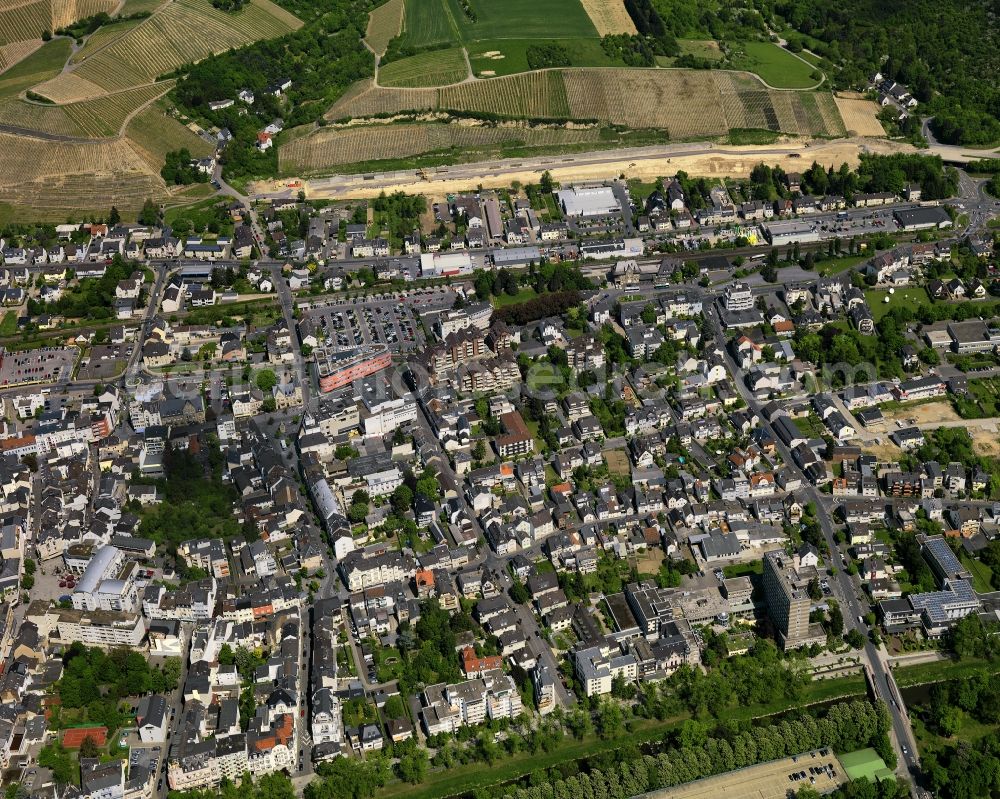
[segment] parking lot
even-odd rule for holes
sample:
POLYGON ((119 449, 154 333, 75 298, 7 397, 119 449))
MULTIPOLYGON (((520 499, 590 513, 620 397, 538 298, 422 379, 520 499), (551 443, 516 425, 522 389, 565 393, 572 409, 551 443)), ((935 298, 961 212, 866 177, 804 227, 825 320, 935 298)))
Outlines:
POLYGON ((0 386, 13 386, 30 384, 67 382, 72 376, 73 368, 80 351, 73 346, 63 348, 43 348, 20 352, 4 352, 0 364, 0 386))
POLYGON ((361 301, 341 301, 323 305, 305 312, 306 317, 315 321, 325 334, 327 346, 350 347, 373 345, 384 345, 393 353, 407 353, 423 345, 423 337, 416 315, 453 306, 455 295, 452 291, 431 291, 413 292, 405 295, 374 297, 361 301))
POLYGON ((119 376, 124 369, 127 362, 130 347, 123 345, 95 345, 81 360, 80 366, 77 372, 77 379, 82 381, 97 380, 107 380, 119 376))
POLYGON ((828 754, 809 753, 759 765, 700 780, 677 787, 644 795, 643 799, 714 799, 719 796, 731 796, 743 799, 782 799, 797 792, 800 786, 807 785, 821 794, 828 793, 845 781, 845 774, 837 758, 828 750, 822 750, 828 754))

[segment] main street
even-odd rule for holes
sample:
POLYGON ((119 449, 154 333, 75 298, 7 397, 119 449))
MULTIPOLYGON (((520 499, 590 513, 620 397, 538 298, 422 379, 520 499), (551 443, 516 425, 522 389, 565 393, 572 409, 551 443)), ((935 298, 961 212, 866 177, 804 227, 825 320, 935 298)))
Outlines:
POLYGON ((727 368, 742 398, 760 419, 760 424, 769 429, 785 467, 801 480, 806 500, 815 504, 820 524, 829 552, 827 566, 833 572, 832 585, 834 594, 841 606, 846 631, 857 630, 865 636, 866 643, 862 651, 863 662, 872 675, 871 688, 878 697, 884 700, 889 713, 893 732, 893 741, 899 761, 896 771, 915 781, 918 770, 916 742, 892 675, 888 668, 885 651, 871 642, 868 628, 862 618, 871 610, 861 598, 860 587, 844 567, 847 563, 847 554, 836 540, 832 519, 833 505, 830 497, 821 493, 798 467, 788 447, 784 444, 773 426, 762 413, 762 405, 746 385, 743 372, 733 358, 727 346, 723 324, 717 306, 704 311, 713 329, 718 347, 723 353, 727 368))

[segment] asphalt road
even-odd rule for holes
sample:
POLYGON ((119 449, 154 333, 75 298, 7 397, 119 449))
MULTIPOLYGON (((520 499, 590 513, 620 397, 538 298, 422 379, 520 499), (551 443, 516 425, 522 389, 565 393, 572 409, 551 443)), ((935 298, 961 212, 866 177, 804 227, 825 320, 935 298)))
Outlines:
POLYGON ((847 562, 846 553, 836 541, 832 519, 832 498, 819 492, 796 465, 791 452, 783 443, 773 427, 761 413, 761 404, 745 384, 743 373, 732 357, 726 345, 725 333, 717 309, 713 307, 710 311, 706 308, 719 348, 723 352, 727 367, 739 392, 748 406, 760 416, 762 425, 769 427, 785 467, 801 479, 807 500, 815 503, 820 523, 830 554, 828 566, 836 570, 831 583, 833 591, 843 610, 845 631, 856 629, 866 636, 866 644, 862 652, 862 659, 873 675, 873 689, 885 701, 890 715, 899 762, 897 772, 915 780, 917 764, 915 758, 916 746, 911 727, 900 706, 887 700, 900 696, 884 660, 884 650, 873 645, 868 637, 868 628, 860 619, 871 610, 861 598, 860 588, 842 566, 847 562), (904 756, 903 747, 908 751, 904 756))

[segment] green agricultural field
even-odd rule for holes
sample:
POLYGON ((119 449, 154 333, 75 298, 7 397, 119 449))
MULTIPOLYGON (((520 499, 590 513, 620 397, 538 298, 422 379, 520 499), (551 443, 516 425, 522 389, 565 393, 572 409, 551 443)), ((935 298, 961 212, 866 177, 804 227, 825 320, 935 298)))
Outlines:
POLYGON ((416 47, 434 46, 459 41, 458 32, 449 0, 407 0, 405 4, 403 30, 402 36, 406 44, 416 47))
POLYGON ((72 51, 72 45, 68 39, 54 39, 0 75, 0 98, 14 97, 22 91, 38 83, 56 75, 61 71, 72 51))
POLYGON ((509 0, 505 3, 498 3, 493 0, 468 0, 477 17, 473 23, 462 11, 456 0, 448 0, 464 40, 469 41, 483 39, 510 38, 532 38, 549 39, 557 31, 560 38, 598 37, 597 31, 579 0, 509 0))
POLYGON ((732 67, 756 73, 768 84, 776 88, 808 88, 817 84, 818 80, 812 77, 813 67, 797 58, 792 54, 770 42, 750 41, 737 43, 733 47, 732 67))
POLYGON ((468 77, 468 69, 462 48, 451 48, 442 50, 432 50, 389 63, 379 70, 379 85, 395 87, 415 87, 442 86, 459 82, 468 77))
POLYGON ((527 52, 529 47, 541 45, 554 44, 561 46, 570 58, 570 66, 581 67, 620 66, 624 65, 609 57, 602 47, 599 39, 589 38, 547 40, 531 39, 490 39, 473 41, 467 47, 473 72, 476 76, 507 75, 528 71, 530 67, 527 52))

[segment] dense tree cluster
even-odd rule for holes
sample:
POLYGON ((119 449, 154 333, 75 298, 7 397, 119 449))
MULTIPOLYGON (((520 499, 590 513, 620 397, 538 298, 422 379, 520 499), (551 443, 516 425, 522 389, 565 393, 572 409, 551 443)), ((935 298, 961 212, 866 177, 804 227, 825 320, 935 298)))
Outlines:
POLYGON ((161 176, 168 185, 183 185, 208 182, 209 176, 198 169, 196 165, 192 163, 191 153, 186 149, 182 149, 166 153, 164 165, 161 169, 161 176))
POLYGON ((958 186, 958 172, 953 169, 945 169, 941 157, 898 153, 889 155, 861 154, 858 173, 864 191, 875 192, 890 191, 900 195, 908 183, 915 183, 921 186, 923 199, 927 200, 948 198, 956 194, 958 186))
POLYGON ((305 799, 370 799, 378 789, 384 786, 389 776, 389 771, 386 761, 382 758, 370 756, 363 760, 345 757, 339 757, 318 765, 316 771, 318 779, 311 780, 305 787, 304 792, 305 799))
POLYGON ((401 241, 403 237, 410 234, 419 224, 419 217, 426 209, 426 198, 422 195, 408 195, 404 192, 398 191, 387 195, 384 191, 370 203, 376 216, 376 221, 382 227, 389 230, 390 236, 394 241, 401 241))
POLYGON ((365 0, 313 0, 309 3, 286 0, 281 3, 307 23, 300 30, 275 39, 263 40, 214 56, 182 69, 183 76, 174 91, 174 97, 180 106, 216 126, 229 129, 234 137, 226 149, 222 159, 227 176, 245 177, 274 175, 277 171, 276 146, 262 154, 255 147, 257 132, 276 118, 282 118, 286 128, 314 121, 354 82, 374 73, 374 56, 361 42, 365 34, 370 3, 365 0), (248 107, 242 103, 214 112, 206 108, 209 101, 236 97, 241 89, 249 89, 255 93, 255 103, 248 107), (265 89, 281 79, 292 79, 292 87, 281 97, 274 97, 265 89))
POLYGON ((612 58, 623 61, 628 66, 641 67, 656 66, 658 56, 668 57, 679 55, 680 51, 674 32, 670 30, 654 4, 651 0, 625 0, 625 7, 637 31, 635 35, 623 34, 615 34, 604 36, 602 40, 602 48, 612 58))
POLYGON ((221 785, 217 788, 179 792, 171 792, 171 796, 181 796, 185 799, 295 799, 296 794, 288 775, 284 773, 266 774, 257 780, 252 780, 248 773, 241 781, 236 783, 224 778, 221 785))
POLYGON ((452 615, 442 609, 435 598, 421 603, 421 616, 412 630, 407 626, 399 641, 401 665, 400 690, 406 695, 416 692, 419 686, 440 682, 454 683, 461 680, 456 644, 456 634, 478 627, 467 610, 452 615))
MULTIPOLYGON (((164 466, 167 478, 155 482, 165 499, 163 503, 140 510, 141 517, 140 534, 172 549, 183 541, 206 537, 234 538, 240 534, 240 527, 233 514, 236 493, 234 488, 221 481, 221 454, 216 441, 202 451, 208 453, 205 463, 187 450, 179 451, 169 447, 164 452, 164 466)), ((256 538, 256 531, 250 533, 256 538)))
POLYGON ((823 719, 805 715, 793 720, 787 719, 770 726, 757 726, 721 736, 710 735, 708 730, 698 725, 682 726, 682 732, 659 755, 638 755, 564 777, 557 772, 549 775, 539 784, 535 773, 529 784, 507 789, 504 794, 512 799, 561 799, 565 797, 584 797, 588 799, 623 799, 650 791, 666 788, 717 774, 827 746, 839 751, 848 751, 868 745, 891 749, 888 743, 889 718, 883 706, 858 701, 834 705, 823 719))
POLYGON ((119 649, 106 652, 97 648, 89 648, 75 641, 63 655, 64 671, 58 685, 58 692, 63 708, 70 710, 85 710, 87 723, 107 726, 112 731, 122 726, 128 718, 119 706, 120 700, 128 696, 140 696, 152 692, 161 693, 175 689, 180 673, 180 662, 176 659, 169 659, 162 668, 153 668, 138 651, 119 649))
POLYGON ((986 144, 1000 140, 1000 85, 994 77, 1000 72, 1000 32, 989 3, 978 0, 914 0, 905 3, 873 4, 860 0, 831 3, 821 0, 779 0, 774 10, 795 29, 809 37, 809 46, 836 64, 844 63, 836 81, 843 86, 862 87, 875 70, 906 85, 921 104, 920 113, 933 116, 936 136, 949 143, 986 144))
POLYGON ((559 315, 580 302, 580 294, 576 289, 565 291, 557 291, 541 295, 520 303, 503 306, 495 310, 492 319, 516 326, 522 326, 545 317, 559 315))
POLYGON ((160 693, 175 688, 179 674, 179 662, 173 659, 167 661, 163 669, 152 668, 140 652, 126 649, 117 649, 106 652, 97 648, 89 648, 75 641, 63 655, 64 672, 59 684, 59 694, 64 707, 83 707, 93 700, 104 697, 118 699, 128 696, 140 696, 151 692, 160 693))
POLYGON ((28 299, 28 312, 34 315, 44 311, 72 318, 99 319, 106 319, 114 317, 115 290, 118 283, 129 278, 134 270, 134 266, 128 264, 117 254, 101 278, 83 278, 78 285, 65 291, 58 300, 43 304, 33 299, 28 299))
POLYGON ((530 69, 541 69, 571 66, 571 59, 569 51, 562 45, 554 42, 529 45, 526 49, 527 62, 530 69))
POLYGON ((764 35, 769 30, 765 20, 755 3, 744 0, 716 5, 694 2, 690 0, 653 0, 653 4, 667 31, 677 38, 744 40, 764 35))

